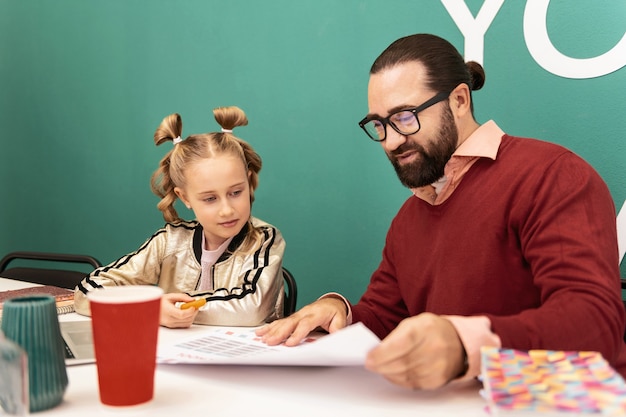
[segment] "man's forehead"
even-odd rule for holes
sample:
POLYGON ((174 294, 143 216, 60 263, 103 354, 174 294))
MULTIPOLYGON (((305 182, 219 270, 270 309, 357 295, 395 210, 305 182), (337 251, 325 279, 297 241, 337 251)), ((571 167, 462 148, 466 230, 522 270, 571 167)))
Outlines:
POLYGON ((399 63, 385 68, 370 76, 370 78, 377 77, 383 77, 390 80, 402 80, 410 78, 425 83, 427 79, 427 73, 426 68, 420 61, 406 61, 408 62, 399 63))
POLYGON ((426 69, 420 62, 412 61, 386 68, 370 76, 368 87, 368 105, 370 114, 374 114, 380 116, 386 116, 388 112, 401 106, 409 107, 418 105, 432 96, 432 90, 428 87, 426 69))

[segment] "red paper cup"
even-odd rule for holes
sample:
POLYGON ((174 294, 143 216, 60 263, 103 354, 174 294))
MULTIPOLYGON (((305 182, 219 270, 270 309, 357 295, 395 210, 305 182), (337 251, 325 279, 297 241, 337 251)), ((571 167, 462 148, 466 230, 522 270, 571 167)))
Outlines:
POLYGON ((93 337, 98 376, 100 399, 103 404, 114 406, 127 406, 140 404, 152 400, 154 392, 154 380, 161 297, 163 293, 162 289, 155 286, 132 285, 128 286, 109 287, 88 293, 92 318, 93 337))

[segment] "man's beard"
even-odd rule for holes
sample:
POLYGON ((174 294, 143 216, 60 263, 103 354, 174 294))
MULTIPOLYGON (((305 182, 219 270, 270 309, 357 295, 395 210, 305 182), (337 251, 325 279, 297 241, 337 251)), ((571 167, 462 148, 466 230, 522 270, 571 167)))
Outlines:
POLYGON ((458 134, 453 116, 450 109, 449 105, 446 105, 441 118, 441 127, 434 141, 429 141, 430 149, 426 150, 423 146, 413 142, 407 142, 396 149, 387 155, 395 169, 398 177, 402 184, 409 188, 416 188, 425 186, 434 183, 444 175, 444 167, 456 149, 458 141, 458 134), (413 150, 419 153, 419 157, 411 163, 400 165, 397 159, 397 156, 409 150, 413 150))

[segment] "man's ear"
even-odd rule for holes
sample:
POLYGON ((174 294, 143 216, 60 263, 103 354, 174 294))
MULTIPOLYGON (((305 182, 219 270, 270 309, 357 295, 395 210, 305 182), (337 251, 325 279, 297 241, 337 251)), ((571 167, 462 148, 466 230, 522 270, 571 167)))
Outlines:
POLYGON ((471 93, 468 85, 464 83, 461 83, 451 92, 450 97, 450 107, 454 115, 460 118, 464 117, 467 113, 471 113, 471 93))

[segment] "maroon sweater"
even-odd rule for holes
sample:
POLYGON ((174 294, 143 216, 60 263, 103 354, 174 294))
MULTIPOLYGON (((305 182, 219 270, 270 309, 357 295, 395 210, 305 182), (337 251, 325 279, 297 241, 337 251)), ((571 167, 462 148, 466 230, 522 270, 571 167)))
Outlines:
POLYGON ((621 299, 615 208, 607 186, 591 166, 567 149, 550 143, 504 135, 496 159, 481 158, 471 167, 451 196, 440 205, 434 206, 414 196, 406 201, 392 222, 387 236, 382 260, 361 300, 353 308, 353 321, 361 321, 381 338, 390 333, 402 319, 425 312, 464 316, 485 315, 491 320, 492 330, 500 337, 503 347, 521 349, 589 350, 598 351, 622 374, 626 376, 626 345, 624 341, 624 309, 621 299))

